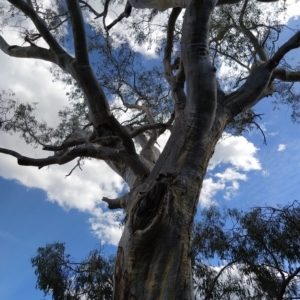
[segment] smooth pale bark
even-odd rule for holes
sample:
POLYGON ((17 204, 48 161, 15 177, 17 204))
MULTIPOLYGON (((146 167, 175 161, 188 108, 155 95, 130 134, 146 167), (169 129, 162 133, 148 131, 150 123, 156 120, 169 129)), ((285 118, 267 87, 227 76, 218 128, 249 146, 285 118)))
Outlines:
POLYGON ((200 6, 198 1, 192 1, 187 9, 183 27, 183 46, 182 53, 187 82, 187 101, 185 111, 177 120, 172 130, 171 136, 163 152, 146 180, 141 186, 137 187, 130 205, 127 209, 127 218, 123 234, 119 245, 115 273, 114 299, 194 299, 191 272, 190 242, 194 217, 199 197, 200 191, 210 157, 226 123, 224 120, 221 126, 216 126, 217 130, 213 128, 216 114, 217 102, 217 88, 214 69, 210 62, 207 36, 211 14, 217 1, 204 1, 200 6), (195 28, 195 23, 202 24, 202 29, 195 28))

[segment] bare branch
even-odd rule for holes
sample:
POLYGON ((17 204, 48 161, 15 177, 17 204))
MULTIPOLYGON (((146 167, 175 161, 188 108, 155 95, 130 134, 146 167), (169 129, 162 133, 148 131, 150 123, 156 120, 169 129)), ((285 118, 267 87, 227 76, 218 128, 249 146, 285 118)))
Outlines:
POLYGON ((66 137, 62 144, 60 146, 48 145, 43 145, 43 150, 52 151, 60 151, 64 149, 86 143, 87 142, 88 142, 93 133, 91 132, 92 131, 88 132, 83 129, 78 128, 74 128, 72 133, 66 137))
POLYGON ((295 35, 290 38, 287 42, 280 47, 270 60, 273 64, 272 66, 275 68, 279 63, 284 56, 290 51, 292 50, 300 47, 300 31, 298 31, 295 35))
POLYGON ((103 147, 99 145, 90 143, 86 143, 85 146, 75 148, 69 151, 70 155, 95 158, 100 159, 105 161, 109 161, 118 163, 122 163, 128 166, 136 175, 144 177, 144 176, 148 175, 150 171, 148 167, 143 163, 141 161, 136 153, 129 154, 128 152, 123 150, 119 150, 107 147, 103 147))
POLYGON ((26 157, 12 150, 7 149, 3 148, 0 148, 0 153, 2 153, 16 157, 18 161, 18 164, 24 166, 34 166, 39 168, 39 169, 45 166, 56 164, 60 165, 65 164, 71 161, 77 157, 69 154, 67 154, 60 156, 56 155, 41 159, 37 159, 26 157))
POLYGON ((278 68, 276 68, 273 72, 273 77, 282 81, 291 82, 299 82, 300 80, 300 71, 296 72, 288 71, 284 69, 278 68))
POLYGON ((239 19, 240 25, 242 27, 238 28, 248 37, 259 57, 261 61, 267 61, 268 59, 268 58, 263 48, 260 44, 258 40, 254 35, 245 25, 243 21, 243 18, 245 14, 246 8, 248 4, 248 0, 246 0, 241 11, 239 19))
POLYGON ((273 75, 282 76, 283 79, 287 79, 289 75, 294 77, 298 79, 297 71, 292 74, 288 74, 283 71, 277 70, 279 71, 274 70, 280 61, 284 56, 287 53, 291 50, 300 47, 300 30, 292 37, 282 46, 278 50, 271 59, 267 62, 257 62, 253 67, 250 75, 243 86, 238 90, 229 95, 225 99, 225 104, 231 110, 232 116, 235 116, 241 112, 245 109, 250 107, 256 104, 260 100, 274 90, 273 84, 271 79, 273 75), (267 90, 267 94, 265 93, 267 90))
POLYGON ((129 206, 130 202, 134 199, 133 194, 136 192, 134 191, 127 193, 120 197, 115 199, 110 199, 106 197, 103 197, 102 200, 108 204, 108 208, 111 209, 116 209, 121 208, 125 209, 129 206))
POLYGON ((241 66, 249 71, 250 70, 249 66, 246 65, 232 55, 231 55, 228 53, 224 52, 219 49, 214 49, 215 51, 224 56, 234 61, 241 66))
POLYGON ((65 52, 57 54, 53 51, 34 45, 27 47, 22 47, 14 45, 10 46, 4 39, 1 35, 0 38, 0 47, 3 52, 8 55, 12 57, 21 58, 27 58, 40 59, 54 63, 60 66, 63 70, 72 75, 73 73, 71 67, 71 63, 73 60, 73 58, 65 52))
POLYGON ((119 209, 123 208, 122 203, 121 204, 122 197, 120 198, 112 199, 106 198, 108 197, 103 197, 102 200, 103 201, 107 203, 108 204, 108 208, 111 209, 119 209))
POLYGON ((137 128, 132 131, 131 130, 130 136, 133 138, 144 132, 148 130, 159 129, 164 129, 164 130, 169 128, 172 126, 169 124, 160 123, 156 123, 154 124, 148 124, 141 126, 137 128))
POLYGON ((65 178, 69 177, 78 166, 81 171, 82 169, 81 168, 80 161, 82 160, 81 156, 77 161, 77 163, 67 175, 65 175, 65 178))
POLYGON ((229 108, 230 114, 233 117, 237 115, 247 108, 249 108, 256 104, 261 98, 260 97, 264 91, 269 85, 271 80, 272 74, 272 69, 269 63, 261 63, 253 70, 242 87, 236 91, 225 97, 224 104, 229 108))
POLYGON ((74 38, 75 49, 76 63, 73 63, 73 69, 78 82, 82 88, 89 106, 95 128, 101 129, 105 124, 109 126, 113 132, 119 136, 126 150, 130 153, 135 153, 135 149, 134 144, 129 134, 111 114, 107 100, 105 95, 97 80, 95 75, 90 65, 88 56, 85 32, 83 19, 81 10, 79 5, 78 0, 67 0, 68 6, 70 11, 74 38))
POLYGON ((263 140, 265 145, 267 145, 267 142, 266 137, 262 128, 261 127, 257 122, 253 121, 250 123, 254 123, 252 124, 256 125, 257 129, 259 129, 261 132, 263 136, 263 140))
POLYGON ((127 18, 131 15, 132 7, 128 0, 125 7, 125 8, 121 15, 106 27, 107 32, 108 31, 114 26, 118 23, 124 18, 127 18))
POLYGON ((164 57, 163 61, 165 70, 165 75, 166 79, 171 86, 172 84, 173 76, 172 71, 171 60, 171 56, 173 48, 174 30, 176 21, 182 10, 181 8, 173 8, 169 18, 167 29, 167 35, 165 48, 164 53, 164 57))
POLYGON ((35 11, 27 2, 20 0, 8 0, 10 3, 20 10, 27 16, 31 19, 37 29, 43 38, 54 52, 57 54, 67 54, 55 39, 50 32, 45 22, 35 11))
POLYGON ((55 59, 52 53, 47 49, 36 46, 22 47, 14 45, 10 46, 4 39, 1 35, 0 38, 0 47, 3 52, 8 55, 13 57, 24 58, 31 58, 40 59, 51 62, 55 63, 55 59))
POLYGON ((143 111, 145 113, 150 124, 154 124, 155 122, 154 118, 153 117, 149 108, 149 107, 141 105, 135 104, 130 104, 123 102, 124 106, 131 109, 135 109, 143 111))
MULTIPOLYGON (((79 0, 79 2, 84 4, 84 6, 82 6, 82 8, 87 7, 92 13, 96 15, 95 19, 99 18, 107 14, 107 9, 105 10, 104 8, 104 10, 102 13, 98 13, 90 4, 85 1, 81 0, 79 0)), ((109 0, 106 0, 106 2, 109 2, 109 0)), ((106 8, 106 5, 105 6, 106 8)), ((108 5, 107 6, 108 8, 108 5)))
POLYGON ((78 0, 66 0, 67 4, 70 14, 71 18, 72 28, 74 39, 74 46, 76 62, 80 65, 85 65, 89 66, 89 60, 87 48, 86 35, 85 33, 83 17, 81 11, 78 0))

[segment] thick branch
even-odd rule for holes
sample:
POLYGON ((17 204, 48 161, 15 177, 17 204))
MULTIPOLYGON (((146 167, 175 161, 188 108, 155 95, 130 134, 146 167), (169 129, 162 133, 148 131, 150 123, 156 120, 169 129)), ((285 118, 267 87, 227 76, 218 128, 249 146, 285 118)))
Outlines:
POLYGON ((135 192, 131 192, 127 193, 121 197, 114 199, 110 199, 106 197, 103 197, 102 200, 108 204, 108 208, 111 209, 117 209, 121 208, 126 209, 130 203, 134 199, 133 194, 135 192))
POLYGON ((32 7, 32 6, 27 3, 27 2, 20 0, 8 0, 10 3, 20 10, 27 16, 31 19, 37 29, 43 38, 54 52, 57 54, 66 52, 63 49, 55 39, 52 35, 47 27, 46 22, 40 17, 38 15, 32 7))
POLYGON ((131 15, 132 7, 128 0, 125 7, 125 8, 121 15, 111 23, 107 26, 106 25, 106 30, 108 31, 114 26, 118 23, 124 18, 128 18, 131 15))
POLYGON ((126 151, 118 150, 89 143, 87 143, 85 147, 79 147, 74 149, 69 152, 71 155, 91 157, 108 161, 124 164, 132 170, 135 175, 140 176, 144 176, 148 175, 150 171, 148 167, 140 161, 139 157, 136 153, 132 154, 128 154, 126 151))
POLYGON ((15 151, 3 148, 0 148, 0 153, 8 154, 17 158, 18 162, 19 165, 28 166, 34 166, 40 168, 51 165, 56 164, 60 165, 65 164, 71 161, 77 157, 67 154, 61 156, 53 155, 55 156, 50 156, 46 158, 40 159, 35 159, 27 157, 24 156, 15 151))
POLYGON ((91 131, 87 131, 83 129, 79 128, 74 128, 72 133, 66 137, 62 144, 59 146, 47 145, 43 145, 43 150, 54 151, 60 151, 67 148, 76 146, 82 144, 87 143, 90 139, 93 134, 91 131))
POLYGON ((141 162, 137 154, 135 153, 129 154, 123 150, 119 150, 107 147, 103 147, 96 144, 88 143, 83 147, 78 147, 70 151, 70 155, 82 156, 95 158, 100 159, 105 161, 109 161, 119 163, 123 163, 130 168, 136 175, 141 176, 145 176, 149 174, 150 170, 145 164, 141 162))
POLYGON ((70 14, 71 18, 72 28, 74 39, 75 54, 76 62, 81 65, 89 65, 89 60, 87 48, 86 35, 85 33, 83 17, 81 11, 78 0, 66 0, 67 4, 70 14))
POLYGON ((281 46, 273 56, 270 61, 273 63, 274 67, 274 68, 278 65, 280 61, 288 52, 292 50, 300 47, 300 31, 298 31, 295 35, 290 38, 286 43, 281 46))
POLYGON ((166 79, 170 85, 171 85, 173 77, 171 63, 171 56, 173 48, 174 30, 176 21, 182 10, 181 8, 173 8, 169 18, 167 30, 167 36, 165 48, 164 53, 164 60, 163 60, 165 71, 165 75, 166 79))
POLYGON ((264 63, 257 66, 252 72, 242 87, 225 98, 224 103, 229 109, 229 113, 231 117, 233 117, 240 113, 244 110, 251 107, 257 103, 261 99, 260 96, 268 86, 270 83, 272 72, 273 71, 269 63, 264 63))
POLYGON ((101 130, 102 127, 108 125, 113 132, 120 137, 125 148, 130 153, 135 153, 134 143, 127 132, 119 123, 110 112, 110 109, 107 100, 103 91, 97 80, 95 75, 90 65, 88 56, 83 18, 81 10, 78 1, 69 0, 67 1, 71 16, 74 39, 76 60, 76 61, 73 65, 75 76, 83 91, 86 96, 92 119, 93 124, 97 130, 101 130))
POLYGON ((4 40, 2 36, 0 36, 0 47, 3 52, 8 55, 13 57, 24 58, 31 58, 40 59, 51 62, 55 62, 54 58, 50 51, 47 49, 36 46, 22 47, 17 46, 15 45, 11 46, 4 40))
POLYGON ((239 20, 242 32, 248 37, 259 57, 261 61, 267 61, 268 59, 268 58, 263 48, 260 44, 258 40, 254 35, 245 25, 243 21, 243 18, 245 14, 246 8, 248 4, 248 0, 246 0, 244 3, 243 7, 240 14, 239 20))
POLYGON ((103 197, 102 200, 103 201, 107 203, 108 204, 108 208, 111 209, 119 209, 123 208, 122 203, 121 204, 122 197, 114 199, 110 199, 106 197, 103 197))
POLYGON ((297 275, 300 271, 300 267, 297 268, 290 274, 288 276, 282 283, 280 291, 278 297, 278 299, 283 299, 283 297, 285 293, 286 289, 289 284, 297 275))
POLYGON ((300 71, 296 72, 288 71, 284 69, 278 68, 276 68, 273 72, 272 78, 273 77, 282 81, 291 82, 296 82, 300 81, 300 71))
POLYGON ((182 10, 181 8, 173 8, 169 20, 167 30, 167 39, 165 48, 164 53, 164 60, 163 60, 165 72, 165 76, 171 88, 172 92, 175 102, 175 107, 176 117, 178 117, 183 110, 185 106, 186 100, 186 96, 184 92, 184 88, 185 78, 183 67, 183 62, 179 56, 179 69, 175 78, 173 75, 171 61, 171 56, 173 48, 174 33, 175 25, 176 21, 182 10))
POLYGON ((40 47, 36 46, 22 47, 15 45, 11 46, 4 40, 2 36, 0 36, 0 47, 3 52, 8 55, 12 57, 21 58, 27 58, 40 59, 51 62, 56 64, 65 71, 73 76, 73 74, 71 67, 71 63, 74 59, 66 53, 62 55, 56 55, 53 51, 40 47))
POLYGON ((201 121, 201 134, 206 134, 211 128, 215 115, 217 100, 217 87, 215 69, 212 65, 209 53, 208 43, 211 15, 215 7, 217 1, 211 0, 192 0, 188 5, 184 16, 182 42, 182 56, 187 85, 187 101, 185 109, 186 113, 192 116, 197 115, 198 120, 201 121))
POLYGON ((154 124, 148 124, 141 126, 137 128, 132 131, 131 130, 130 136, 133 138, 144 132, 148 130, 159 129, 167 129, 171 127, 171 125, 170 124, 156 123, 154 124))
POLYGON ((264 91, 268 89, 269 87, 272 92, 273 88, 271 78, 274 72, 275 76, 281 77, 285 79, 292 77, 299 79, 297 72, 293 72, 293 74, 288 74, 280 70, 274 70, 286 53, 287 53, 293 49, 300 47, 300 30, 292 37, 282 46, 278 50, 270 60, 266 63, 260 62, 257 67, 254 68, 244 85, 237 91, 229 95, 225 99, 225 105, 230 109, 230 113, 232 117, 234 117, 245 109, 251 107, 257 103, 264 96, 264 91))

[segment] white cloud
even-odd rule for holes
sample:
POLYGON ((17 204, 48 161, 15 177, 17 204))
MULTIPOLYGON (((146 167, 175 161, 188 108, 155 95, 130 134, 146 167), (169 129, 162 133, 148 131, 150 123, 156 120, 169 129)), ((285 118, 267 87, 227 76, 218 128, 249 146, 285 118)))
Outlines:
POLYGON ((217 193, 219 191, 224 190, 226 185, 220 181, 214 182, 212 178, 208 178, 203 181, 203 183, 199 201, 201 205, 205 207, 206 207, 216 203, 215 202, 213 199, 213 198, 217 193))
MULTIPOLYGON (((90 161, 86 159, 82 172, 77 168, 70 177, 64 178, 75 165, 75 161, 62 166, 52 166, 49 168, 43 168, 39 170, 34 167, 24 167, 17 165, 17 160, 13 157, 1 155, 0 166, 0 176, 9 179, 13 179, 30 188, 39 188, 45 191, 47 196, 47 200, 55 202, 66 209, 74 208, 83 211, 89 212, 94 220, 92 227, 96 225, 96 220, 105 219, 105 227, 101 227, 101 235, 99 229, 96 231, 99 237, 105 237, 108 242, 116 244, 116 235, 120 236, 121 229, 117 229, 116 222, 106 210, 106 204, 101 201, 103 196, 114 198, 120 193, 124 186, 124 181, 103 162, 94 160, 90 161), (107 238, 113 233, 111 239, 107 238)), ((48 70, 50 64, 42 61, 25 59, 10 58, 0 51, 1 70, 8 70, 5 72, 0 72, 0 90, 12 89, 21 102, 39 102, 36 113, 39 119, 46 121, 51 126, 56 126, 59 120, 57 114, 58 110, 66 106, 68 102, 63 84, 59 82, 52 83, 52 76, 48 70)), ((30 157, 46 157, 53 154, 26 145, 17 135, 11 136, 0 131, 0 147, 11 149, 30 157)))
POLYGON ((277 150, 278 151, 280 152, 285 150, 286 149, 286 145, 284 144, 279 144, 277 150))
MULTIPOLYGON (((124 187, 124 183, 121 177, 115 173, 103 162, 94 160, 85 162, 82 172, 77 168, 70 177, 64 178, 75 165, 75 162, 60 166, 52 166, 49 168, 43 168, 39 170, 34 167, 24 167, 17 165, 15 158, 6 156, 5 159, 0 159, 0 176, 9 179, 18 180, 21 184, 31 188, 39 188, 45 191, 47 200, 56 203, 65 209, 69 209, 73 208, 82 211, 90 213, 93 221, 91 227, 99 237, 110 243, 117 244, 117 240, 116 236, 121 237, 121 231, 116 220, 112 218, 111 212, 106 210, 106 204, 101 201, 104 196, 110 198, 117 197, 124 187)), ((23 142, 17 142, 13 148, 21 152, 20 148, 24 146, 23 142)), ((13 146, 11 142, 10 146, 13 146)))
POLYGON ((213 170, 218 164, 225 163, 229 163, 233 165, 236 169, 245 171, 258 170, 262 168, 258 159, 255 155, 258 150, 253 143, 249 142, 245 137, 239 136, 233 136, 226 134, 224 134, 221 140, 217 145, 215 151, 210 163, 209 170, 213 170))
POLYGON ((122 232, 122 228, 120 224, 124 218, 124 214, 120 212, 116 212, 108 211, 105 213, 99 208, 94 211, 93 218, 92 216, 89 220, 91 227, 93 231, 101 241, 103 243, 107 243, 117 245, 120 240, 122 232))
POLYGON ((261 166, 256 154, 258 150, 255 146, 244 137, 240 136, 232 136, 224 133, 223 137, 216 147, 215 152, 210 162, 208 170, 209 170, 210 177, 204 180, 203 186, 201 192, 199 201, 202 206, 207 206, 216 203, 214 198, 218 192, 222 191, 224 192, 223 196, 227 201, 237 194, 239 187, 239 181, 246 181, 247 179, 245 172, 248 172, 261 169, 261 166), (222 172, 218 172, 214 174, 213 173, 217 166, 221 166, 223 165, 230 165, 222 172))
POLYGON ((269 177, 270 175, 269 171, 265 170, 263 170, 262 173, 263 177, 269 177))
POLYGON ((216 173, 214 176, 218 178, 219 178, 220 181, 223 182, 238 180, 245 180, 247 179, 246 175, 238 172, 232 168, 228 168, 222 173, 216 173))
POLYGON ((161 152, 164 148, 170 136, 170 132, 171 131, 167 130, 158 138, 157 143, 156 145, 161 152))
POLYGON ((229 200, 236 195, 239 188, 239 184, 238 180, 246 181, 247 179, 246 174, 240 173, 235 170, 236 169, 231 168, 227 168, 223 173, 216 173, 211 177, 204 180, 203 185, 201 192, 199 201, 202 206, 206 207, 216 203, 214 198, 218 192, 223 191, 223 199, 229 200), (213 177, 217 179, 215 181, 213 177))

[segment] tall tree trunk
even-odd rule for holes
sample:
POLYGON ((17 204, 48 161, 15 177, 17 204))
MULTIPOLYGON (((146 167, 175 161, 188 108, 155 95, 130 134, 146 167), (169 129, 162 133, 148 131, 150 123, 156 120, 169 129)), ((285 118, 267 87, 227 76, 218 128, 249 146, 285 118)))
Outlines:
POLYGON ((182 122, 178 122, 167 145, 150 176, 135 194, 135 198, 128 211, 124 231, 119 245, 115 273, 115 280, 114 299, 194 299, 191 272, 190 244, 194 217, 203 180, 205 175, 209 160, 213 153, 215 145, 223 130, 218 130, 215 134, 199 139, 199 132, 197 124, 201 121, 196 116, 192 126, 187 126, 186 119, 182 117, 182 122))
POLYGON ((194 299, 191 267, 190 244, 194 217, 204 177, 216 143, 222 134, 226 123, 225 118, 221 121, 220 115, 217 111, 217 87, 214 68, 210 61, 208 46, 208 36, 210 16, 217 1, 199 1, 191 0, 186 10, 183 28, 182 49, 182 56, 187 85, 187 98, 184 113, 177 119, 168 142, 155 166, 146 180, 133 194, 132 202, 128 210, 124 231, 119 245, 115 270, 115 276, 114 299, 143 299, 147 300, 170 299, 194 299))

